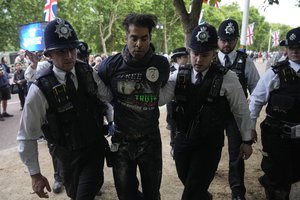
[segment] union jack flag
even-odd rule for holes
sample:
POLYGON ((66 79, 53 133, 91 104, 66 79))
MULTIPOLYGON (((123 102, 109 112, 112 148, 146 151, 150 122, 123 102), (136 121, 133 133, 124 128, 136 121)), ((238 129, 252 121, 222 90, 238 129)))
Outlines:
POLYGON ((46 2, 44 8, 44 21, 48 21, 49 22, 55 19, 56 18, 57 6, 57 0, 46 0, 46 2))
POLYGON ((254 27, 254 23, 250 24, 249 23, 247 30, 247 43, 246 41, 247 45, 248 46, 249 46, 253 44, 253 36, 254 32, 253 31, 254 27))
POLYGON ((272 43, 273 41, 272 47, 275 47, 279 45, 279 30, 277 31, 272 32, 271 37, 272 35, 272 43))

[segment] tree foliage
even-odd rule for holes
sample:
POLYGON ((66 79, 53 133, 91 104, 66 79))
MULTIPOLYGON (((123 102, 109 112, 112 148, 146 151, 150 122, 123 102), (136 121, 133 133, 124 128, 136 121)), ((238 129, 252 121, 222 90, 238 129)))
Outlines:
MULTIPOLYGON (((203 0, 142 0, 138 1, 132 0, 90 0, 86 1, 78 0, 58 0, 57 16, 66 19, 70 22, 76 31, 80 40, 87 42, 92 50, 93 54, 105 52, 109 53, 113 51, 121 51, 125 43, 125 33, 122 25, 122 21, 127 14, 131 12, 144 13, 150 13, 156 15, 160 24, 160 28, 153 29, 151 38, 157 52, 165 53, 169 53, 174 49, 180 46, 188 46, 190 35, 195 26, 197 26, 201 9, 205 20, 216 27, 224 20, 228 18, 232 18, 238 21, 241 28, 242 17, 242 13, 237 3, 225 6, 218 9, 212 6, 216 0, 207 0, 208 4, 203 4, 203 0)), ((40 1, 24 0, 20 1, 10 0, 2 0, 0 3, 0 51, 17 51, 19 48, 19 26, 23 24, 39 21, 43 21, 43 8, 46 1, 40 1)), ((280 30, 280 38, 283 39, 284 35, 291 27, 280 24, 271 24, 265 21, 265 17, 261 16, 256 8, 252 7, 250 9, 249 23, 255 22, 254 35, 254 44, 247 48, 253 50, 267 50, 270 29, 275 30, 280 30)))

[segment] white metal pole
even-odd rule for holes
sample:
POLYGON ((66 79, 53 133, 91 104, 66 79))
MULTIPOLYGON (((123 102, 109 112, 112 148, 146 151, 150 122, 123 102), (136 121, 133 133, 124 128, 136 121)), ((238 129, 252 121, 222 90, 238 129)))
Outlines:
POLYGON ((241 35, 240 41, 241 47, 241 48, 246 50, 247 33, 248 24, 249 18, 249 12, 250 0, 244 0, 243 18, 242 24, 241 35))
POLYGON ((267 51, 269 54, 270 50, 271 40, 271 36, 272 30, 270 29, 269 37, 268 46, 268 51, 267 51))

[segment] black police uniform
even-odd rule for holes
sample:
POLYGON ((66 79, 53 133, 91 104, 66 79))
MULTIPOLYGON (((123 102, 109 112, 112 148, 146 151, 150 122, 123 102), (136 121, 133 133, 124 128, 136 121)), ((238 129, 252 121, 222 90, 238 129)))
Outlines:
MULTIPOLYGON (((77 60, 74 67, 70 72, 66 72, 56 66, 52 66, 41 73, 40 77, 36 81, 30 88, 21 119, 21 124, 17 139, 19 140, 20 154, 23 161, 29 168, 30 175, 38 175, 37 178, 42 179, 47 179, 40 174, 38 162, 35 154, 32 154, 36 147, 36 143, 30 143, 40 136, 40 129, 42 129, 44 135, 48 142, 53 145, 52 152, 62 163, 64 175, 64 184, 66 189, 67 195, 73 199, 80 200, 93 200, 101 187, 102 177, 101 166, 103 166, 105 141, 104 135, 103 120, 104 105, 97 97, 98 88, 93 76, 93 69, 87 64, 77 60), (78 82, 77 89, 70 75, 75 77, 78 82), (32 123, 32 118, 37 120, 32 123)), ((65 20, 58 18, 49 23, 45 30, 45 45, 46 49, 43 54, 48 55, 49 51, 63 49, 75 49, 78 44, 78 38, 72 26, 65 20)), ((39 192, 41 188, 33 188, 39 192)), ((47 180, 39 185, 45 184, 47 180)))
MULTIPOLYGON (((287 59, 278 63, 266 72, 257 85, 257 87, 252 94, 249 108, 253 119, 255 119, 259 113, 261 104, 267 103, 266 112, 267 115, 264 121, 260 124, 263 150, 263 157, 261 165, 264 175, 259 178, 260 183, 264 186, 266 194, 267 200, 288 200, 292 184, 300 180, 300 161, 299 157, 300 147, 300 70, 300 64, 287 59), (268 88, 264 84, 268 82, 268 88), (267 100, 265 97, 269 97, 267 100)), ((300 48, 300 28, 296 28, 289 31, 286 36, 286 40, 280 44, 292 48, 300 48)))
POLYGON ((215 62, 210 68, 205 76, 204 80, 199 84, 192 84, 190 78, 192 69, 189 65, 179 69, 175 94, 177 104, 175 116, 178 134, 176 139, 175 148, 175 159, 178 175, 185 187, 182 199, 187 200, 210 199, 210 195, 207 191, 210 184, 214 177, 219 162, 224 141, 224 131, 227 119, 230 112, 229 106, 226 98, 219 96, 222 82, 222 77, 228 70, 218 67, 215 62), (183 85, 180 81, 184 76, 186 80, 183 85), (214 97, 212 93, 216 94, 214 97))
MULTIPOLYGON (((234 117, 231 113, 228 123, 226 127, 226 133, 228 140, 229 164, 229 174, 228 178, 231 190, 232 190, 232 199, 242 198, 241 200, 245 199, 244 196, 246 192, 246 188, 244 182, 244 160, 240 156, 240 147, 242 143, 242 139, 237 125, 235 121, 234 117)), ((252 92, 256 85, 259 79, 259 75, 257 70, 252 62, 247 58, 247 54, 238 50, 235 52, 230 52, 229 54, 225 54, 219 51, 217 59, 219 64, 221 64, 220 59, 226 58, 223 66, 235 72, 237 75, 241 84, 246 97, 248 97, 248 90, 252 92), (234 60, 230 61, 229 55, 235 56, 234 60), (247 69, 246 69, 246 62, 247 64, 247 69), (247 75, 245 72, 247 70, 247 75)), ((232 19, 228 19, 223 21, 220 25, 218 29, 218 33, 219 39, 226 40, 236 40, 239 36, 239 29, 238 25, 236 21, 232 19)))
POLYGON ((289 192, 291 188, 291 184, 300 180, 300 174, 299 170, 300 166, 300 161, 298 155, 300 151, 300 138, 291 138, 291 127, 295 126, 300 124, 299 111, 300 113, 300 77, 290 67, 288 61, 283 61, 272 67, 274 72, 279 75, 280 83, 280 87, 269 94, 270 96, 266 110, 267 117, 261 124, 263 152, 266 152, 268 156, 263 156, 261 167, 266 174, 259 179, 261 183, 266 189, 268 199, 275 199, 285 197, 281 199, 288 199, 289 192))
POLYGON ((88 190, 92 193, 97 194, 102 181, 101 170, 101 165, 104 161, 104 131, 101 121, 103 121, 103 112, 104 106, 100 103, 95 94, 95 89, 89 88, 95 84, 92 80, 92 72, 90 68, 83 63, 78 62, 75 66, 78 80, 78 89, 75 95, 70 95, 67 88, 66 93, 61 90, 65 87, 57 82, 52 70, 48 70, 41 75, 35 84, 42 90, 49 104, 49 108, 47 111, 47 118, 48 124, 44 124, 42 128, 47 141, 55 146, 51 153, 57 157, 62 163, 64 175, 64 183, 68 195, 79 200, 80 196, 90 198, 94 195, 89 197, 77 190, 83 189, 79 185, 86 181, 95 185, 88 190), (85 134, 81 135, 83 131, 85 134), (85 68, 87 70, 81 70, 85 68))
MULTIPOLYGON (((175 93, 175 98, 177 105, 175 109, 175 116, 178 135, 177 133, 174 155, 178 175, 181 181, 185 185, 182 197, 183 200, 205 200, 212 199, 212 195, 208 191, 209 186, 215 175, 221 155, 222 148, 224 143, 224 131, 231 108, 235 114, 241 115, 250 123, 249 115, 247 115, 248 109, 246 101, 240 86, 234 91, 230 91, 233 85, 239 84, 234 74, 212 60, 211 65, 205 70, 201 72, 196 72, 191 65, 186 65, 179 69, 176 80, 175 93), (235 99, 243 108, 234 106, 233 95, 235 99), (192 78, 195 74, 198 79, 195 84, 192 78), (202 82, 198 73, 204 75, 202 82), (226 84, 223 82, 226 77, 226 84)), ((195 55, 217 49, 217 33, 214 27, 206 23, 196 26, 192 33, 190 47, 195 55)), ((247 138, 250 138, 250 126, 247 128, 243 127, 243 131, 247 132, 247 138)), ((170 80, 174 79, 171 76, 170 80)))

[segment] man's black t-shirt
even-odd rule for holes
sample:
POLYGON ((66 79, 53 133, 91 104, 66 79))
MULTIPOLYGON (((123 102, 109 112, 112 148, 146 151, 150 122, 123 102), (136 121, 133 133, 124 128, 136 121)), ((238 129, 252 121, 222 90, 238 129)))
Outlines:
POLYGON ((168 81, 169 73, 169 65, 168 61, 165 57, 154 54, 153 53, 147 62, 141 62, 137 65, 136 63, 133 64, 126 62, 121 54, 117 54, 108 58, 102 62, 98 72, 98 74, 105 84, 109 86, 113 95, 114 117, 114 121, 116 126, 116 130, 120 132, 146 135, 152 132, 157 131, 158 127, 159 110, 158 107, 159 89, 168 81))

